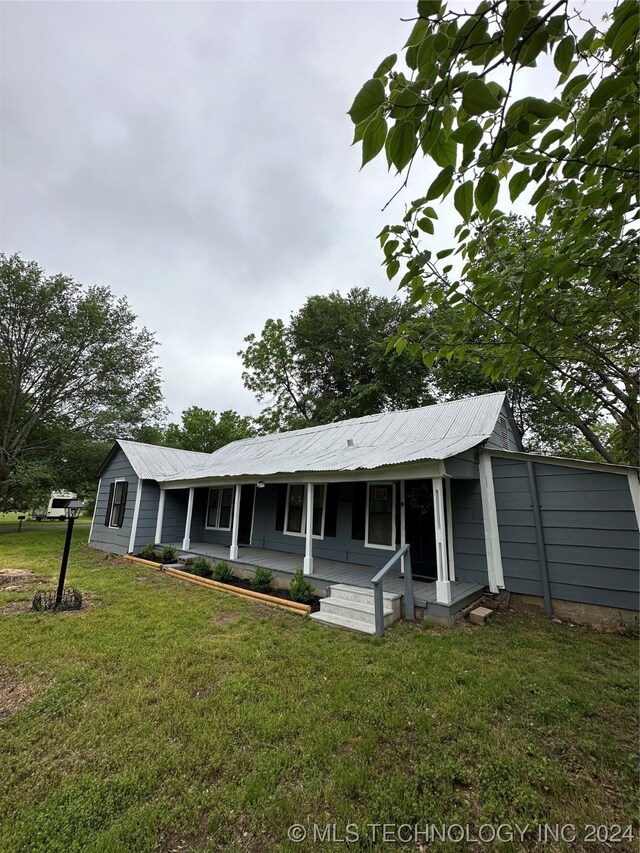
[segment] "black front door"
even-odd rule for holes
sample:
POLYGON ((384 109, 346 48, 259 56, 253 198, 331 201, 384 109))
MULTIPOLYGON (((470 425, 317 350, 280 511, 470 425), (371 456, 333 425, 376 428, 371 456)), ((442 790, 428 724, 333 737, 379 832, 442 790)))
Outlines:
POLYGON ((238 545, 251 545, 251 539, 255 491, 255 485, 251 484, 246 484, 241 486, 241 493, 239 517, 238 540, 238 545))
POLYGON ((405 529, 406 541, 410 546, 411 563, 413 576, 431 580, 437 577, 435 529, 433 506, 433 493, 431 480, 405 481, 405 529))

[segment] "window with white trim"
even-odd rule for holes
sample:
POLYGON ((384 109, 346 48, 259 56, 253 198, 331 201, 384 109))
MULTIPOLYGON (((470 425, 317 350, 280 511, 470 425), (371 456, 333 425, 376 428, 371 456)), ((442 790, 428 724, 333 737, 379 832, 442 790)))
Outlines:
POLYGON ((116 527, 118 528, 123 526, 128 486, 127 480, 119 479, 112 484, 112 489, 111 504, 109 516, 109 527, 116 527))
POLYGON ((233 498, 234 489, 231 486, 227 488, 209 488, 207 512, 205 527, 208 529, 227 530, 231 529, 233 498))
POLYGON ((367 489, 367 510, 366 523, 365 546, 390 549, 395 548, 395 502, 394 487, 392 483, 369 483, 367 489))
MULTIPOLYGON (((284 528, 285 534, 302 536, 306 535, 306 517, 307 513, 306 498, 307 484, 289 484, 287 490, 286 513, 284 528)), ((313 497, 312 537, 319 538, 324 538, 324 525, 326 506, 326 488, 324 484, 315 484, 313 497)))

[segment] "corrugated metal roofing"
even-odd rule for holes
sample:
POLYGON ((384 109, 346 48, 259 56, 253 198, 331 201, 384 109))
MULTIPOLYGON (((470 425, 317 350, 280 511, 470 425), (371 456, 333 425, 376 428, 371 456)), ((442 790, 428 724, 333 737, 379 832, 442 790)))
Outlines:
POLYGON ((137 476, 143 479, 162 481, 187 469, 212 460, 212 454, 184 450, 119 439, 117 443, 126 455, 137 476))
POLYGON ((126 442, 120 442, 137 472, 136 464, 147 472, 141 476, 165 482, 247 476, 265 477, 272 475, 301 472, 368 470, 384 466, 427 460, 442 460, 470 449, 488 438, 493 431, 505 399, 504 391, 415 409, 390 412, 314 427, 233 442, 212 454, 195 453, 126 442), (131 456, 135 453, 136 465, 131 456))

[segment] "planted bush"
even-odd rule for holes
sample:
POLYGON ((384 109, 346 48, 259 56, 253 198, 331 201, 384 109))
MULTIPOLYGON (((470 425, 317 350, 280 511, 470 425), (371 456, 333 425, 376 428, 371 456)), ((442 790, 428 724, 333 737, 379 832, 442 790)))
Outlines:
POLYGON ((292 600, 303 603, 309 603, 312 599, 314 595, 314 590, 312 585, 309 580, 305 578, 302 570, 300 567, 295 573, 290 584, 289 590, 292 600))
POLYGON ((254 576, 250 580, 251 589, 257 592, 266 593, 270 592, 272 588, 273 574, 269 569, 257 565, 254 576))
POLYGON ((158 561, 158 557, 154 543, 148 543, 142 548, 140 552, 140 556, 144 559, 151 561, 156 562, 158 561))
POLYGON ((226 561, 220 561, 213 566, 213 579, 222 583, 229 583, 233 578, 233 573, 231 568, 226 561))
POLYGON ((205 556, 198 556, 191 565, 190 569, 193 574, 206 578, 211 578, 213 573, 211 562, 205 556))
POLYGON ((177 557, 177 553, 175 547, 171 545, 163 546, 161 553, 161 561, 163 564, 172 563, 176 562, 177 557))

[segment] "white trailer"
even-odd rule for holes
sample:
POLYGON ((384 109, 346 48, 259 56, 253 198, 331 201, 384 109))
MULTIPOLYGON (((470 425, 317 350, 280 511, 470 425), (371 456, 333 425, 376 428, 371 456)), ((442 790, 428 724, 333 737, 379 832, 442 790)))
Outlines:
POLYGON ((60 520, 65 518, 65 508, 68 501, 77 498, 77 494, 69 491, 61 490, 51 492, 50 498, 46 507, 42 507, 32 510, 31 514, 34 519, 38 521, 47 520, 60 520))

